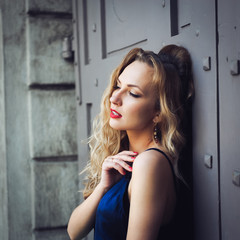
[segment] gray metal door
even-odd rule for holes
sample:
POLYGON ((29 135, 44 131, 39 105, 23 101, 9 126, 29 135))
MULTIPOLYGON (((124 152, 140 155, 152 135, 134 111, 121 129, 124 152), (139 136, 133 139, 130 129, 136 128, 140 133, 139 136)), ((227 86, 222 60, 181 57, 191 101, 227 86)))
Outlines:
MULTIPOLYGON (((219 240, 219 185, 218 180, 219 176, 218 141, 218 135, 217 96, 217 63, 216 65, 217 55, 216 20, 216 8, 215 1, 195 1, 189 1, 188 13, 191 17, 191 29, 188 35, 182 40, 187 46, 191 46, 191 53, 193 61, 193 66, 195 89, 195 97, 193 107, 193 181, 194 203, 194 240, 219 240)), ((182 6, 187 6, 186 1, 182 0, 182 6)))
POLYGON ((80 143, 90 135, 92 120, 99 110, 99 105, 102 94, 108 82, 112 70, 117 66, 124 55, 133 47, 139 47, 157 52, 165 44, 176 43, 187 47, 191 54, 193 61, 196 94, 194 102, 193 121, 193 146, 194 204, 195 240, 208 240, 219 239, 219 223, 218 150, 217 87, 217 70, 216 63, 217 57, 216 48, 216 10, 215 1, 201 0, 151 0, 147 1, 131 0, 73 0, 75 31, 75 52, 77 80, 77 98, 79 102, 78 113, 79 171, 83 169, 88 158, 88 146, 80 143))
POLYGON ((240 19, 239 15, 240 9, 240 2, 236 0, 227 1, 219 0, 218 14, 219 38, 219 112, 220 134, 220 178, 221 206, 222 240, 236 240, 240 239, 240 125, 240 75, 239 77, 240 69, 240 28, 240 19))

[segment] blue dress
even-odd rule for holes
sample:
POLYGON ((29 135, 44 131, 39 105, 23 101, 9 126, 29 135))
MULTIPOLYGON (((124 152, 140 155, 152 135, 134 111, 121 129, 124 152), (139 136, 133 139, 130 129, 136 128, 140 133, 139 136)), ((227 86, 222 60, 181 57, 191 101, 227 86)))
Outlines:
MULTIPOLYGON (((114 185, 111 188, 102 198, 97 208, 95 224, 94 231, 94 240, 125 240, 126 238, 128 225, 129 211, 129 207, 130 205, 128 197, 128 186, 131 178, 131 174, 129 172, 125 175, 114 185)), ((174 219, 169 224, 160 228, 159 229, 158 239, 165 240, 169 240, 176 239, 176 232, 174 228, 174 219)), ((158 149, 154 148, 150 148, 145 151, 154 150, 161 152, 165 156, 169 163, 171 167, 176 188, 176 181, 174 172, 172 164, 166 154, 158 149)))

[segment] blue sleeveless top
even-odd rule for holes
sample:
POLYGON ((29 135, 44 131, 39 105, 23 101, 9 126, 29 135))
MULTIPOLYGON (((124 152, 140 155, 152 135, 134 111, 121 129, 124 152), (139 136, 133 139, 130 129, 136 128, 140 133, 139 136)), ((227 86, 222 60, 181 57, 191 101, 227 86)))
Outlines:
MULTIPOLYGON (((125 240, 126 238, 128 226, 129 210, 130 203, 128 197, 128 187, 131 177, 131 173, 127 172, 117 183, 110 188, 102 198, 99 204, 97 209, 95 222, 94 233, 94 240, 125 240)), ((175 232, 174 229, 174 221, 171 221, 168 225, 159 227, 159 233, 157 239, 165 240, 169 240, 176 239, 176 236, 173 236, 175 232)), ((173 167, 171 162, 165 153, 160 150, 156 148, 152 148, 145 150, 155 150, 161 152, 166 158, 170 164, 174 179, 176 190, 176 181, 174 172, 173 167)))

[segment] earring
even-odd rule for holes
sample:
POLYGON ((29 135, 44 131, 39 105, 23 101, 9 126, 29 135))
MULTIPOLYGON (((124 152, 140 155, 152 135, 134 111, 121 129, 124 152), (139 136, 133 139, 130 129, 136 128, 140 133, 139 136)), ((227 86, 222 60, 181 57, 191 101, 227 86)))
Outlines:
POLYGON ((155 143, 158 143, 157 131, 157 127, 155 125, 154 130, 154 137, 155 143))

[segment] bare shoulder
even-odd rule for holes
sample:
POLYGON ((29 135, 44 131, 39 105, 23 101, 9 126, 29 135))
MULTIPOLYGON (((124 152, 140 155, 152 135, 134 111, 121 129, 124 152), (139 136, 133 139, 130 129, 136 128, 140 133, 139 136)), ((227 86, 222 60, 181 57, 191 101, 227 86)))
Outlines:
POLYGON ((145 173, 144 175, 149 174, 147 173, 152 174, 157 173, 159 176, 160 172, 162 176, 166 174, 168 175, 172 175, 172 172, 170 164, 168 160, 164 154, 155 150, 148 150, 150 151, 145 151, 138 155, 133 164, 133 174, 141 174, 145 173))
MULTIPOLYGON (((145 209, 148 209, 149 219, 154 219, 158 222, 166 223, 170 221, 175 207, 176 200, 176 196, 174 178, 170 163, 169 162, 165 155, 158 151, 154 150, 149 150, 142 153, 138 155, 134 161, 133 165, 132 176, 129 186, 128 191, 129 198, 131 202, 131 212, 135 212, 135 208, 136 210, 136 216, 139 216, 139 212, 137 210, 141 207, 145 209)), ((146 217, 146 211, 144 216, 146 217)), ((133 216, 134 214, 130 215, 133 216)))
POLYGON ((174 193, 174 178, 170 163, 164 154, 155 150, 150 150, 140 153, 136 158, 133 164, 132 176, 129 188, 129 193, 131 190, 141 188, 140 192, 143 186, 146 192, 146 189, 154 191, 160 194, 170 192, 174 193))

